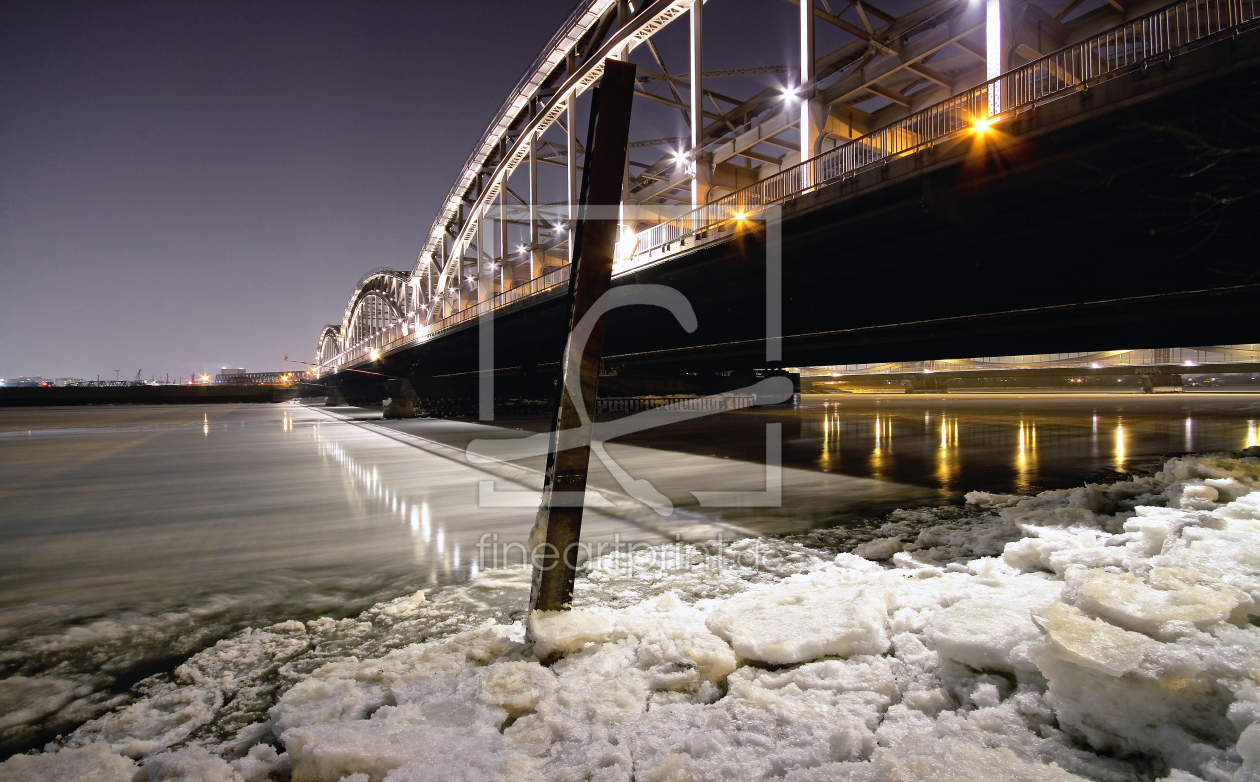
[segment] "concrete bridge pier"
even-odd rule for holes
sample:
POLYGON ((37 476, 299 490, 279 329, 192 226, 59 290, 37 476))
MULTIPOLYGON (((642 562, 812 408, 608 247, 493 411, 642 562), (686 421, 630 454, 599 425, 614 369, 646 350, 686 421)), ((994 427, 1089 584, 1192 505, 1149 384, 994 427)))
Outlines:
POLYGON ((382 401, 384 418, 414 418, 417 414, 417 395, 409 380, 402 378, 385 380, 384 391, 386 395, 382 401))
POLYGON ((949 378, 926 374, 921 377, 911 378, 904 380, 903 387, 906 393, 949 393, 949 378))

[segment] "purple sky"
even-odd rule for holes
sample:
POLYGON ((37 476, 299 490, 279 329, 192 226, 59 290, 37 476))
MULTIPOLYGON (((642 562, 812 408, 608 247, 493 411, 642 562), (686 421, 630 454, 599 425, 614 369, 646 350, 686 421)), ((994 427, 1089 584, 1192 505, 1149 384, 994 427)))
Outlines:
POLYGON ((440 201, 475 141, 522 72, 571 8, 573 0, 461 3, 409 2, 9 2, 0 12, 0 375, 114 377, 114 372, 180 376, 230 365, 262 370, 285 368, 284 355, 310 361, 321 324, 338 319, 357 278, 372 266, 411 267, 440 201))

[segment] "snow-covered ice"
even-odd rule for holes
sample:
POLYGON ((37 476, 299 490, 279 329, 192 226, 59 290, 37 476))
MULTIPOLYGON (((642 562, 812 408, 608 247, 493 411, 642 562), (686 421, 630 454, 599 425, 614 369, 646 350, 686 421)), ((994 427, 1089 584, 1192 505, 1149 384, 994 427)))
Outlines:
MULTIPOLYGON (((574 611, 523 617, 529 574, 522 568, 491 572, 471 584, 400 597, 352 619, 288 622, 243 632, 193 656, 173 673, 142 682, 135 697, 35 754, 0 763, 0 779, 357 782, 444 780, 1038 780, 1260 780, 1260 459, 1212 455, 1170 459, 1152 476, 1025 497, 972 493, 968 510, 896 511, 878 528, 618 552, 590 562, 579 579, 574 611)), ((35 702, 71 700, 75 694, 52 682, 8 682, 35 702)))

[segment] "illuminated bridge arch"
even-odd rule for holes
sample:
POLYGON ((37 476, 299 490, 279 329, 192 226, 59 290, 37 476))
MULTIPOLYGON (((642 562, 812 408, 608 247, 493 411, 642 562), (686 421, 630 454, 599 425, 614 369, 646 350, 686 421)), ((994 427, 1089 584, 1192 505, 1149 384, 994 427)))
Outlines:
POLYGON ((415 309, 417 303, 414 286, 410 284, 411 275, 406 272, 384 268, 378 268, 370 271, 361 278, 348 302, 339 331, 341 351, 350 348, 406 320, 407 313, 415 309))
POLYGON ((317 363, 321 365, 331 362, 343 349, 341 338, 341 326, 333 324, 326 324, 321 333, 317 348, 317 363))

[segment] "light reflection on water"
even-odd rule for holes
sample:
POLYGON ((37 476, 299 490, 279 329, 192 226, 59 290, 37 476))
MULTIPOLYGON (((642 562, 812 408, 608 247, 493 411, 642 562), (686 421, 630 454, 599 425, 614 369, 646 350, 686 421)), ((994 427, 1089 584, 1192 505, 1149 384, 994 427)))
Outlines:
POLYGON ((1230 398, 1181 397, 1173 411, 1167 401, 1129 397, 1033 398, 1015 399, 965 397, 865 398, 805 397, 795 413, 801 424, 801 435, 789 463, 805 454, 813 429, 821 429, 815 467, 824 471, 860 475, 935 487, 943 499, 956 499, 959 493, 975 489, 1033 493, 1045 488, 1074 484, 1102 473, 1124 473, 1148 468, 1164 453, 1234 450, 1260 444, 1260 434, 1254 414, 1258 397, 1237 395, 1230 398))
POLYGON ((941 501, 957 502, 966 491, 979 490, 1007 493, 1027 493, 1146 471, 1168 453, 1234 451, 1260 444, 1260 394, 1230 394, 914 395, 803 395, 797 408, 758 408, 663 428, 622 439, 626 443, 756 461, 763 456, 749 450, 767 422, 783 423, 785 465, 846 475, 884 479, 933 489, 941 501))

